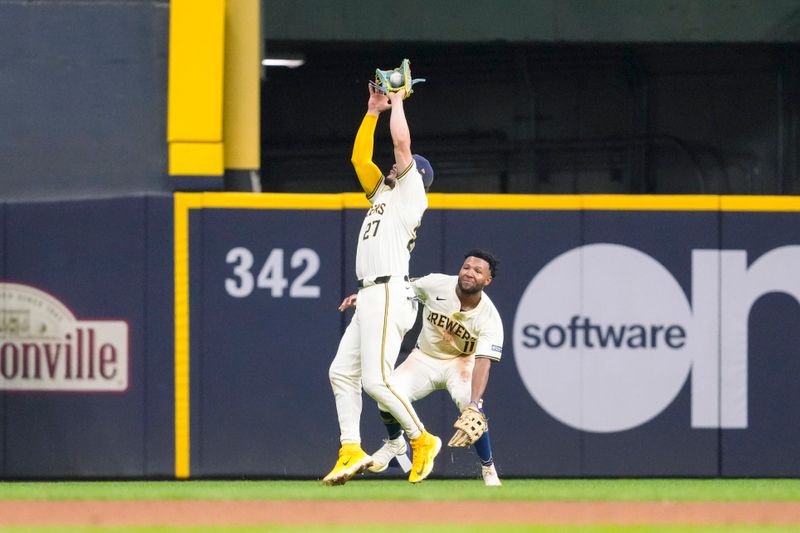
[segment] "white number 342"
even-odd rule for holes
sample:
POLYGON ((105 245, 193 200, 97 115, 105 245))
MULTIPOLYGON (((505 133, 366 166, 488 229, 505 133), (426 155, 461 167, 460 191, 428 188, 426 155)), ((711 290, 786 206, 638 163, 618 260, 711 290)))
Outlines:
POLYGON ((290 284, 288 279, 284 275, 284 249, 280 248, 272 249, 259 271, 257 277, 253 275, 254 256, 250 250, 244 247, 234 247, 226 255, 227 264, 233 265, 232 277, 225 278, 225 289, 230 296, 237 298, 243 298, 249 296, 255 288, 264 289, 270 289, 272 297, 283 297, 285 289, 289 286, 289 298, 320 298, 320 286, 307 284, 318 272, 320 264, 319 254, 311 248, 301 248, 292 253, 289 266, 293 269, 303 268, 290 284))

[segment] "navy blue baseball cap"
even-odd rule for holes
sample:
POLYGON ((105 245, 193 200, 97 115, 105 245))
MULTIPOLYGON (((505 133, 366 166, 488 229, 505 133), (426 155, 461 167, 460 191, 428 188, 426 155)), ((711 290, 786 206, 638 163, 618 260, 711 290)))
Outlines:
POLYGON ((434 176, 434 172, 432 167, 429 161, 424 157, 420 155, 415 154, 412 156, 416 163, 417 169, 420 174, 422 178, 423 184, 426 189, 430 187, 433 181, 434 176))

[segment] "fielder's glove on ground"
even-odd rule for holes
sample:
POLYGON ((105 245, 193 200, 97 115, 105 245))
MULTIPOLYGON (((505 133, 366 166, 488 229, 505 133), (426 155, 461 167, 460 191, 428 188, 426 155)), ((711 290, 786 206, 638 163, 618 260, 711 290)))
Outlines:
POLYGON ((390 70, 386 70, 376 69, 375 82, 370 82, 373 87, 384 94, 391 92, 396 92, 405 88, 405 98, 408 98, 413 92, 412 86, 419 82, 424 82, 426 79, 413 79, 411 75, 410 66, 410 60, 404 59, 400 67, 390 70))
POLYGON ((454 447, 468 447, 478 440, 488 428, 487 420, 482 412, 474 406, 470 405, 463 411, 454 424, 456 431, 447 446, 454 447))

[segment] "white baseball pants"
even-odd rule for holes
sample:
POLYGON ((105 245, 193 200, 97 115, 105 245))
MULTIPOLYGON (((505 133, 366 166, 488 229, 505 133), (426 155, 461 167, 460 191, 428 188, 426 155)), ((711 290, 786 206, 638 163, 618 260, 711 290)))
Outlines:
POLYGON ((360 419, 362 408, 362 389, 377 402, 380 409, 392 414, 401 425, 410 439, 415 439, 424 431, 424 427, 407 397, 395 388, 391 378, 404 335, 414 324, 417 313, 417 305, 411 285, 408 281, 397 280, 361 289, 358 294, 356 311, 341 340, 335 357, 329 369, 329 376, 335 397, 340 429, 341 443, 360 443, 360 419))
POLYGON ((438 359, 427 355, 418 349, 414 349, 409 355, 395 370, 392 379, 396 389, 403 394, 412 402, 425 398, 433 391, 446 389, 461 412, 469 405, 472 391, 472 373, 475 362, 474 356, 464 356, 451 359, 438 359))

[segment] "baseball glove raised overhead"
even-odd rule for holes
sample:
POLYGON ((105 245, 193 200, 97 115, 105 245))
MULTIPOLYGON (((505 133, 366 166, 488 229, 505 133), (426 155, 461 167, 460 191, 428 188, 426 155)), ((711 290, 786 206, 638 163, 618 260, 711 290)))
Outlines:
POLYGON ((454 447, 468 447, 478 440, 488 428, 487 420, 482 412, 471 404, 463 411, 454 424, 456 431, 447 446, 454 447))
POLYGON ((379 91, 385 94, 405 89, 405 98, 408 98, 413 92, 412 86, 419 82, 424 82, 426 79, 413 79, 411 75, 410 62, 408 59, 404 59, 400 67, 390 70, 386 70, 376 69, 375 81, 369 83, 379 91))

